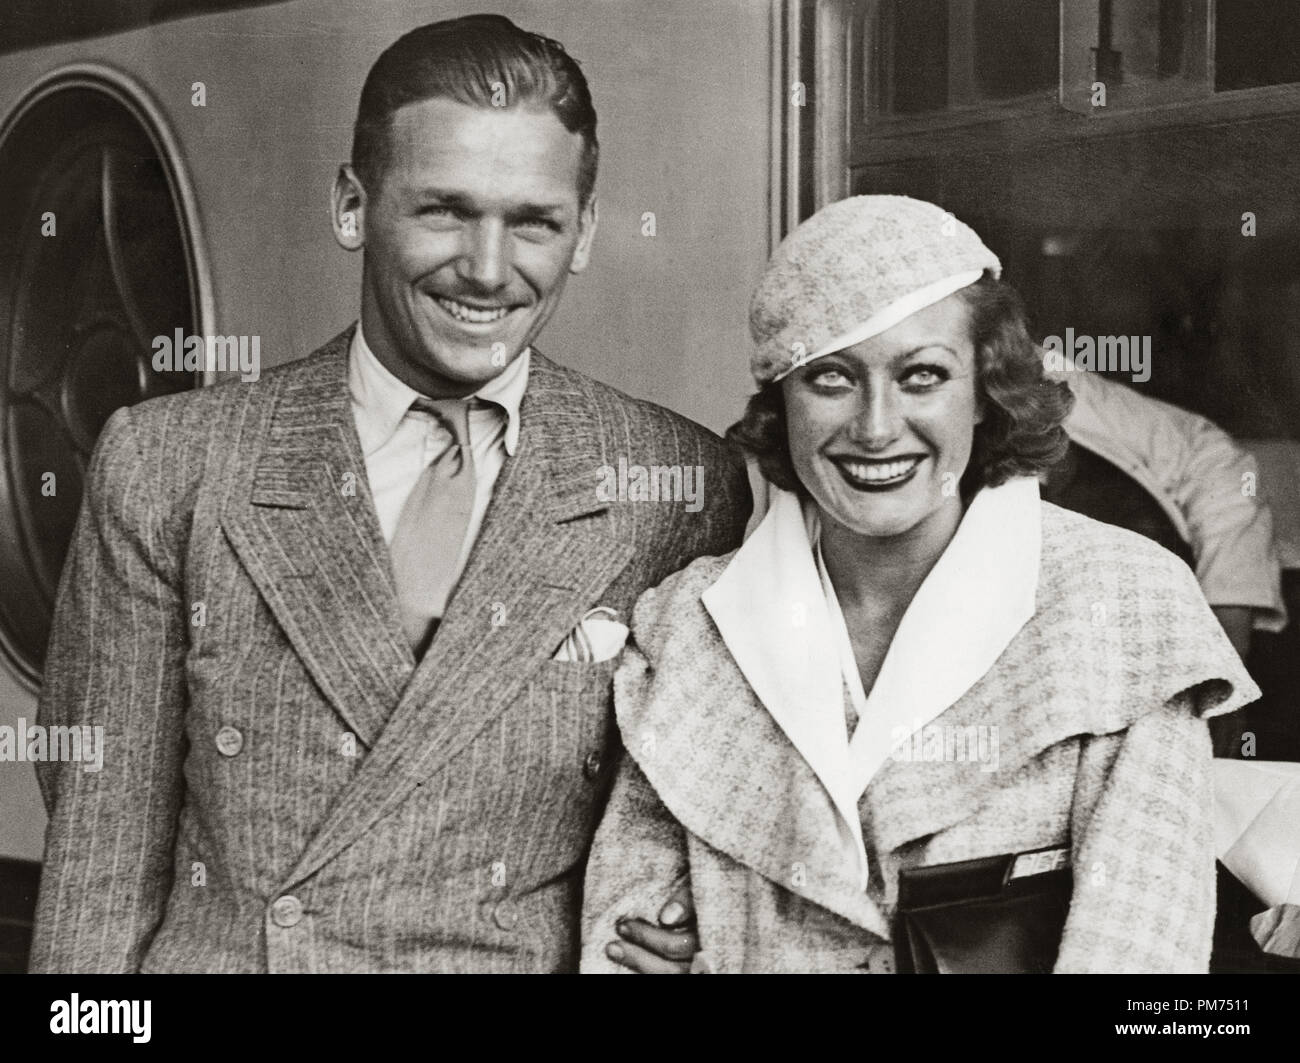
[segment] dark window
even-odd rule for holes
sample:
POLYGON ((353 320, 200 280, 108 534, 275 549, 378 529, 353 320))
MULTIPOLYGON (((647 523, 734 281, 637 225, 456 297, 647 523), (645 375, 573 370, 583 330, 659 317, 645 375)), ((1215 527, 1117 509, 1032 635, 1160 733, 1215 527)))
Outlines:
POLYGON ((881 6, 878 25, 871 38, 877 50, 878 95, 881 113, 901 115, 940 110, 948 103, 948 0, 911 0, 907 3, 887 2, 881 6))
POLYGON ((154 372, 151 364, 154 336, 196 332, 189 239, 181 224, 170 168, 139 116, 113 94, 80 84, 41 94, 14 117, 0 136, 0 202, 6 203, 12 223, 0 248, 0 507, 0 647, 25 679, 36 682, 42 667, 57 583, 79 507, 89 454, 106 420, 116 408, 195 385, 192 375, 154 372))
POLYGON ((975 73, 981 96, 991 99, 1006 99, 1037 92, 1055 92, 1059 76, 1059 17, 1055 4, 1026 4, 1019 0, 978 0, 975 13, 975 73))
POLYGON ((1269 0, 1233 0, 1216 6, 1216 25, 1215 89, 1221 91, 1300 82, 1300 5, 1269 0))

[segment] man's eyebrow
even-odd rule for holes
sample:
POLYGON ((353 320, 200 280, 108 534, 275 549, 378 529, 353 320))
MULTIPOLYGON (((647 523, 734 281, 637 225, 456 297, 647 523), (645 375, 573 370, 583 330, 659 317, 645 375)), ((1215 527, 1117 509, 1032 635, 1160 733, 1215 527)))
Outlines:
MULTIPOLYGON (((479 211, 483 207, 471 196, 458 191, 428 188, 416 190, 415 200, 421 204, 434 202, 444 205, 468 210, 479 211)), ((565 201, 526 203, 515 204, 506 210, 508 217, 536 217, 541 216, 558 217, 567 213, 571 205, 565 201)))
POLYGON ((455 191, 421 187, 413 190, 413 197, 421 203, 430 202, 437 202, 448 206, 469 207, 474 206, 472 197, 455 191))

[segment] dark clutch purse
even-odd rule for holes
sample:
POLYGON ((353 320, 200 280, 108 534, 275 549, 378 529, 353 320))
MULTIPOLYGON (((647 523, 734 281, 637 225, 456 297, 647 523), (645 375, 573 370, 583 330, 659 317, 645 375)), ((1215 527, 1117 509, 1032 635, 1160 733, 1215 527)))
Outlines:
POLYGON ((894 928, 895 968, 898 973, 1049 973, 1054 967, 1073 890, 1068 847, 1006 854, 952 863, 903 869, 899 881, 899 900, 894 928))

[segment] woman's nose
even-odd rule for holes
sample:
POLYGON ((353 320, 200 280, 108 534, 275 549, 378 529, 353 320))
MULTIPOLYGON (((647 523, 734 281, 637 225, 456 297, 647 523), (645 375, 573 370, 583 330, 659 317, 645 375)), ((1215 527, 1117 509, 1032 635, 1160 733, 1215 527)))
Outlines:
POLYGON ((852 439, 867 450, 883 450, 898 438, 902 429, 902 416, 897 397, 892 387, 887 384, 880 385, 872 384, 863 393, 852 427, 852 439))
POLYGON ((504 286, 508 278, 508 254, 506 228, 500 221, 493 219, 481 219, 465 227, 462 252, 457 261, 456 268, 459 275, 480 290, 493 291, 504 286))

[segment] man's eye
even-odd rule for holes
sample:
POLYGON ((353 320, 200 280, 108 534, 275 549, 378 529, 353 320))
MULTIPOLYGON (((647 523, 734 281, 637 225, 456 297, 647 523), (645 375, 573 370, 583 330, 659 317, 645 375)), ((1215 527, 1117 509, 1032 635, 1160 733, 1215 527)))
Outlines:
POLYGON ((551 220, 538 218, 539 219, 523 219, 516 223, 515 228, 523 233, 535 235, 539 234, 548 235, 559 231, 559 226, 551 220))
POLYGON ((425 216, 436 219, 450 219, 458 216, 455 209, 449 206, 438 204, 430 204, 421 208, 420 213, 425 216))

